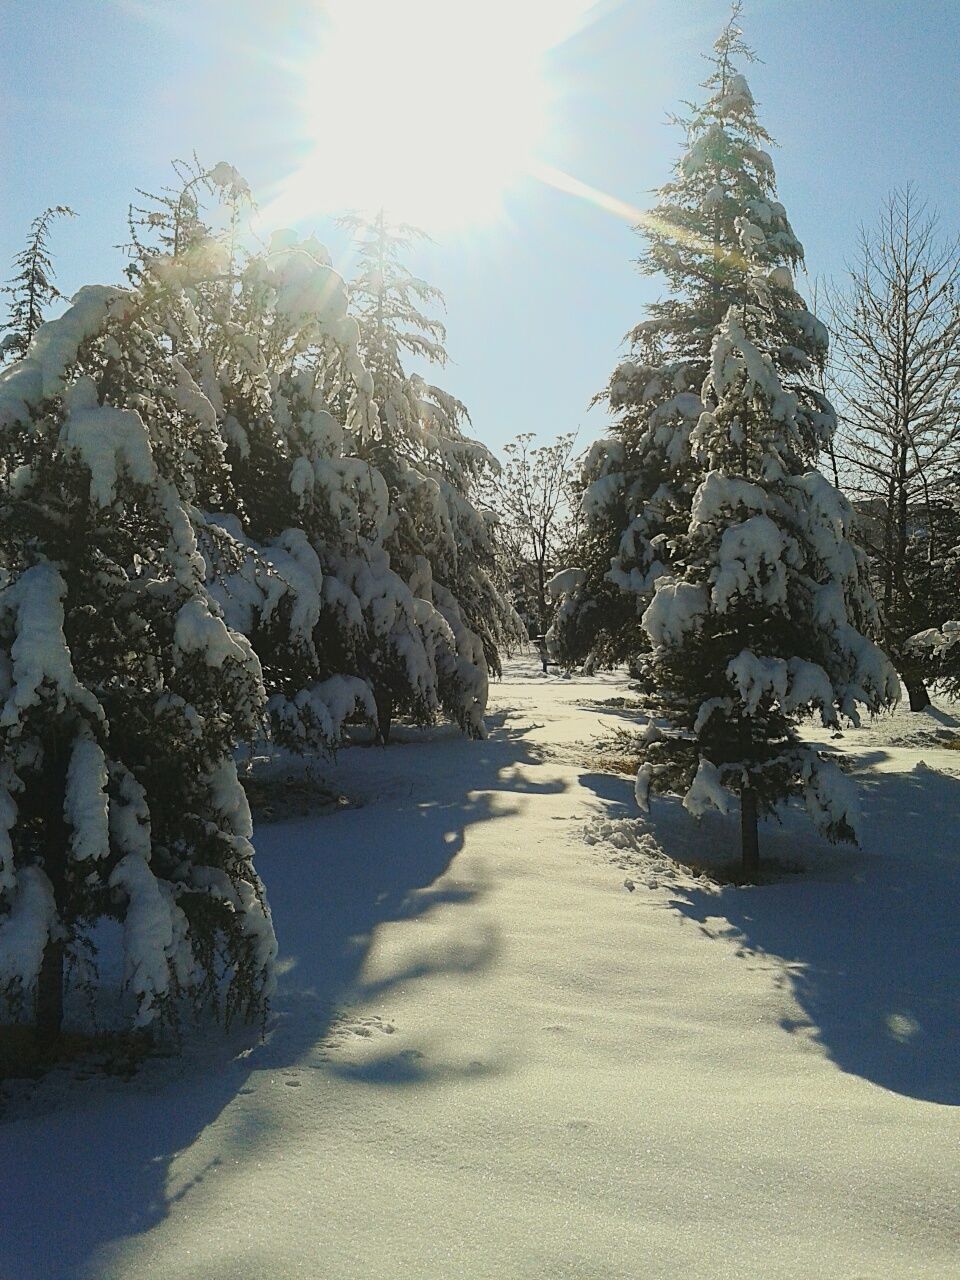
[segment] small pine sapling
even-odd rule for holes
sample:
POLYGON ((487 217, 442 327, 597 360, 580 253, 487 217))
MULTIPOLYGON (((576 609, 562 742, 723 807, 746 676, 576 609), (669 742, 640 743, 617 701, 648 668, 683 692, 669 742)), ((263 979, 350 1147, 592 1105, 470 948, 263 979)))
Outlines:
POLYGON ((27 245, 13 260, 18 272, 1 291, 10 297, 5 334, 0 342, 0 358, 19 359, 25 354, 44 317, 45 312, 50 303, 63 296, 54 284, 55 273, 49 249, 49 235, 51 223, 57 218, 76 216, 74 210, 64 205, 50 206, 32 222, 27 245))

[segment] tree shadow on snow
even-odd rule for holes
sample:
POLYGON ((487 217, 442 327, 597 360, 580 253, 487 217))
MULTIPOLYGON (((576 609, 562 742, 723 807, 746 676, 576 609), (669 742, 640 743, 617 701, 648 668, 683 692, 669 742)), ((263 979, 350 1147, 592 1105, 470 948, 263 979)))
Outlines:
POLYGON ((935 720, 941 724, 948 727, 960 727, 960 720, 956 715, 952 714, 937 706, 931 705, 924 709, 924 714, 930 718, 935 720))
MULTIPOLYGON (((823 849, 820 873, 815 856, 808 874, 765 887, 705 891, 685 886, 674 897, 676 909, 715 935, 717 917, 726 918, 735 933, 723 932, 723 943, 776 961, 804 1016, 782 1021, 786 1032, 812 1034, 841 1069, 909 1098, 960 1106, 960 841, 956 827, 960 806, 960 779, 919 766, 911 773, 862 773, 863 853, 823 849)), ((790 822, 779 848, 799 850, 817 844, 808 827, 790 822)), ((857 772, 887 757, 883 751, 857 756, 857 772)))
POLYGON ((581 786, 590 790, 600 799, 607 803, 607 816, 615 819, 637 816, 637 807, 634 799, 635 783, 632 776, 601 772, 584 772, 579 775, 578 780, 581 786))
POLYGON ((491 966, 497 955, 497 936, 488 927, 405 964, 399 971, 365 983, 362 970, 378 927, 394 921, 400 929, 431 912, 473 903, 485 890, 482 882, 444 878, 472 827, 514 812, 521 794, 562 790, 562 782, 532 781, 523 768, 541 762, 541 750, 503 712, 489 719, 491 737, 482 743, 441 737, 396 749, 343 752, 330 771, 334 785, 359 784, 366 807, 266 826, 257 832, 258 866, 266 884, 281 948, 281 976, 266 1039, 211 1036, 182 1062, 154 1064, 130 1084, 73 1083, 50 1111, 0 1124, 0 1275, 5 1280, 76 1280, 90 1275, 100 1249, 122 1252, 123 1241, 151 1230, 206 1177, 215 1175, 219 1156, 187 1184, 177 1185, 174 1157, 193 1146, 235 1098, 239 1106, 219 1127, 215 1146, 241 1162, 256 1158, 258 1141, 283 1123, 284 1083, 297 1083, 303 1067, 330 1072, 370 1087, 425 1087, 459 1076, 468 1080, 503 1068, 495 1061, 450 1065, 414 1048, 379 1054, 360 1063, 337 1062, 337 1036, 381 1035, 394 1029, 378 1018, 351 1017, 348 1007, 436 973, 469 974, 491 966), (268 1076, 254 1089, 257 1072, 268 1076))

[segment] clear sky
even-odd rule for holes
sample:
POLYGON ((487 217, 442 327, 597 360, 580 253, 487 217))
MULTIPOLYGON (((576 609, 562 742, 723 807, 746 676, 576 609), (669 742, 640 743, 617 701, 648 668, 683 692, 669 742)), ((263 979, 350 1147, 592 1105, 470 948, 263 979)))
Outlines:
MULTIPOLYGON (((127 204, 137 186, 156 190, 168 179, 170 159, 196 152, 206 165, 226 158, 242 172, 264 204, 291 169, 349 139, 378 34, 371 28, 310 126, 305 121, 304 84, 320 74, 313 64, 325 38, 323 4, 307 0, 0 0, 0 269, 6 277, 32 217, 50 203, 69 203, 80 216, 53 229, 59 285, 68 293, 85 283, 118 280, 127 204)), ((940 209, 946 230, 960 230, 960 0, 746 0, 744 35, 763 61, 747 71, 762 120, 780 144, 774 155, 781 194, 814 275, 837 273, 854 251, 858 222, 871 221, 889 188, 910 180, 940 209)), ((625 221, 595 204, 527 177, 514 182, 504 198, 503 215, 477 226, 440 231, 412 265, 446 293, 450 367, 436 379, 469 404, 477 435, 496 448, 522 429, 548 435, 579 428, 584 443, 604 430, 603 412, 586 408, 616 360, 623 334, 659 289, 631 266, 640 244, 625 221)), ((620 200, 645 208, 652 190, 667 178, 682 138, 665 117, 698 91, 705 53, 729 12, 725 0, 599 0, 577 32, 550 50, 543 62, 551 106, 539 159, 620 200)), ((340 205, 333 175, 317 165, 317 204, 297 224, 330 243, 337 262, 345 247, 321 209, 340 205)), ((464 0, 464 7, 487 23, 482 37, 493 50, 538 0, 517 0, 499 9, 464 0)), ((429 118, 390 142, 412 167, 445 163, 426 139, 434 126, 429 118)), ((426 55, 408 56, 410 81, 445 84, 426 55)), ((476 82, 494 112, 501 95, 497 65, 476 82)))

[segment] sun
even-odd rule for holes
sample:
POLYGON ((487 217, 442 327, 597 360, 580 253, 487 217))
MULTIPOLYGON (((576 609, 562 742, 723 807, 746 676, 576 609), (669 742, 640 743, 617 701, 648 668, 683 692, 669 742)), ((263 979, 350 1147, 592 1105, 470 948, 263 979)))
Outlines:
POLYGON ((550 120, 551 94, 545 63, 548 50, 571 33, 593 5, 590 0, 353 0, 327 0, 317 50, 303 70, 303 117, 309 152, 278 198, 287 217, 320 209, 384 209, 392 219, 413 222, 430 231, 472 226, 497 218, 507 193, 531 169, 550 120))

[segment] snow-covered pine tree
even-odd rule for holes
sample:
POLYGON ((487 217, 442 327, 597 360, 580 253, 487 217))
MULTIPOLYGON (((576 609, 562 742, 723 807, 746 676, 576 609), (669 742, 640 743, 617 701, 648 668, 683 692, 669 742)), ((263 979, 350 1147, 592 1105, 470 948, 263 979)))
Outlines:
POLYGON ((0 341, 0 358, 12 359, 19 358, 25 354, 33 337, 43 320, 45 310, 50 303, 62 296, 53 282, 55 274, 49 248, 50 225, 56 218, 76 215, 68 206, 58 205, 49 207, 32 222, 26 247, 15 257, 16 274, 1 291, 10 298, 4 336, 0 341))
POLYGON ((348 618, 338 630, 338 613, 323 608, 322 597, 332 593, 317 554, 301 525, 294 473, 298 430, 341 439, 343 431, 321 407, 315 390, 299 394, 315 376, 297 364, 337 352, 337 367, 350 364, 355 375, 366 376, 356 357, 356 326, 346 318, 346 287, 315 240, 299 243, 292 232, 277 233, 266 252, 251 253, 242 247, 245 216, 253 209, 247 184, 232 166, 222 161, 208 171, 199 165, 175 166, 178 185, 158 195, 143 193, 149 204, 131 210, 133 260, 128 273, 143 286, 159 273, 171 291, 186 272, 182 303, 188 313, 177 327, 176 358, 183 385, 216 442, 219 455, 199 459, 189 481, 194 503, 192 515, 207 568, 207 584, 229 624, 250 640, 262 664, 272 737, 292 749, 331 749, 339 741, 344 721, 357 711, 376 716, 369 686, 355 674, 358 629, 348 618), (223 228, 215 235, 207 215, 218 216, 223 228), (292 404, 304 414, 294 422, 292 404))
MULTIPOLYGON (((647 667, 655 689, 653 712, 667 718, 672 728, 647 733, 637 783, 637 800, 645 807, 650 788, 683 794, 685 807, 697 816, 712 806, 725 813, 739 796, 744 874, 754 877, 758 868, 757 817, 793 795, 800 795, 820 832, 833 840, 857 839, 857 790, 832 759, 799 739, 798 723, 816 711, 825 725, 838 726, 842 716, 857 724, 860 704, 873 711, 897 698, 900 685, 889 662, 867 636, 879 624, 860 557, 848 539, 853 513, 847 501, 813 465, 823 425, 821 408, 810 411, 796 378, 788 391, 776 355, 780 329, 759 286, 755 300, 730 309, 715 338, 711 373, 703 389, 706 407, 693 436, 693 452, 707 470, 693 498, 690 524, 678 547, 673 573, 659 577, 642 621, 653 651, 647 667)), ((758 287, 767 262, 758 261, 758 287)))
MULTIPOLYGON (((455 634, 459 672, 453 685, 463 682, 481 717, 486 698, 487 670, 499 671, 499 649, 516 637, 516 616, 494 582, 493 516, 475 506, 478 477, 497 463, 483 445, 465 435, 462 425, 469 420, 464 405, 446 392, 405 371, 404 360, 409 354, 442 366, 446 361, 444 325, 424 309, 443 300, 440 292, 408 271, 401 259, 421 233, 412 227, 389 225, 382 212, 373 221, 355 215, 343 220, 356 237, 358 269, 350 284, 351 306, 359 326, 361 355, 372 376, 378 413, 358 442, 358 455, 375 465, 386 481, 397 521, 385 544, 394 568, 410 584, 416 596, 433 602, 455 634)), ((480 718, 473 712, 470 723, 479 728, 480 718)))
MULTIPOLYGON (((598 402, 606 403, 615 420, 613 436, 597 441, 586 454, 583 469, 582 526, 574 561, 582 570, 561 602, 553 639, 565 660, 604 664, 628 662, 634 667, 647 642, 640 621, 657 579, 671 564, 673 542, 686 530, 692 499, 702 472, 690 454, 690 436, 704 408, 700 393, 709 369, 712 340, 730 305, 750 292, 755 269, 743 253, 743 240, 760 233, 781 262, 796 264, 803 254, 781 205, 774 199, 773 167, 765 147, 771 139, 758 120, 746 81, 733 65, 733 59, 754 60, 737 26, 741 7, 737 5, 715 44, 705 104, 688 103, 689 115, 674 121, 685 129, 689 143, 653 208, 637 228, 647 243, 638 265, 647 274, 665 278, 670 290, 629 333, 630 356, 618 364, 598 402)), ((784 341, 799 369, 822 358, 826 335, 821 325, 805 335, 792 326, 784 341)))
POLYGON ((814 466, 835 427, 835 417, 813 376, 826 354, 827 334, 795 290, 792 273, 803 253, 776 195, 773 167, 746 79, 733 65, 736 55, 751 57, 740 36, 737 5, 715 48, 706 102, 686 119, 688 145, 650 223, 650 264, 661 268, 681 296, 654 305, 651 319, 635 332, 652 359, 614 377, 628 397, 632 470, 622 440, 606 451, 605 472, 593 483, 613 489, 631 517, 611 577, 646 606, 641 621, 652 651, 645 666, 655 692, 653 709, 670 722, 668 731, 649 730, 637 782, 637 800, 645 806, 651 789, 677 792, 693 814, 713 806, 725 811, 740 797, 745 873, 757 870, 757 815, 799 793, 820 830, 835 840, 855 837, 855 790, 833 762, 798 740, 797 724, 814 710, 831 726, 896 698, 899 684, 886 659, 868 637, 878 625, 862 559, 847 539, 852 509, 814 466))
POLYGON ((227 628, 204 584, 205 569, 178 477, 216 443, 202 398, 170 348, 190 310, 185 273, 164 277, 160 261, 135 290, 96 286, 82 289, 63 316, 39 328, 25 357, 0 373, 0 559, 4 581, 0 593, 0 812, 0 993, 21 1010, 33 994, 37 1029, 55 1036, 62 1018, 65 963, 83 967, 91 928, 101 916, 122 920, 126 984, 136 1000, 135 1023, 175 1018, 180 1003, 212 1003, 228 1017, 261 1014, 270 991, 276 944, 262 885, 254 869, 249 809, 234 766, 234 747, 260 730, 264 695, 259 664, 246 639, 227 628))
POLYGON ((245 249, 239 206, 250 201, 246 183, 225 161, 207 172, 194 165, 177 173, 182 183, 134 212, 135 278, 155 272, 159 263, 166 278, 191 270, 190 323, 185 325, 176 351, 222 440, 226 467, 203 466, 204 493, 196 492, 201 548, 207 560, 210 587, 230 622, 250 638, 262 662, 274 737, 295 748, 329 748, 338 741, 344 720, 359 710, 377 720, 385 740, 394 710, 430 721, 442 706, 470 732, 481 733, 487 676, 465 657, 444 614, 394 570, 384 544, 397 525, 386 484, 373 464, 352 454, 379 418, 371 378, 358 354, 359 326, 347 311, 346 288, 321 244, 286 231, 274 233, 265 252, 245 249), (204 275, 191 269, 196 260, 212 264, 204 275), (214 237, 209 220, 223 223, 224 231, 214 237), (212 207, 220 198, 228 217, 212 207), (159 258, 149 242, 168 252, 159 258))
POLYGON ((311 718, 322 728, 329 721, 335 743, 343 719, 359 705, 389 735, 389 714, 372 694, 389 687, 393 705, 423 720, 432 718, 439 706, 437 648, 453 651, 453 638, 431 606, 419 620, 410 588, 392 569, 382 541, 392 524, 387 486, 375 467, 349 454, 353 435, 335 416, 330 406, 339 406, 350 424, 364 423, 376 409, 369 403, 370 379, 357 354, 357 324, 347 316, 346 288, 321 246, 284 232, 273 236, 269 251, 247 259, 233 301, 234 324, 247 337, 240 354, 247 362, 253 349, 262 369, 259 384, 247 385, 228 373, 222 393, 224 431, 243 528, 283 576, 291 577, 290 557, 297 560, 315 594, 303 640, 317 669, 298 691, 291 682, 270 700, 275 723, 296 730, 311 718))

